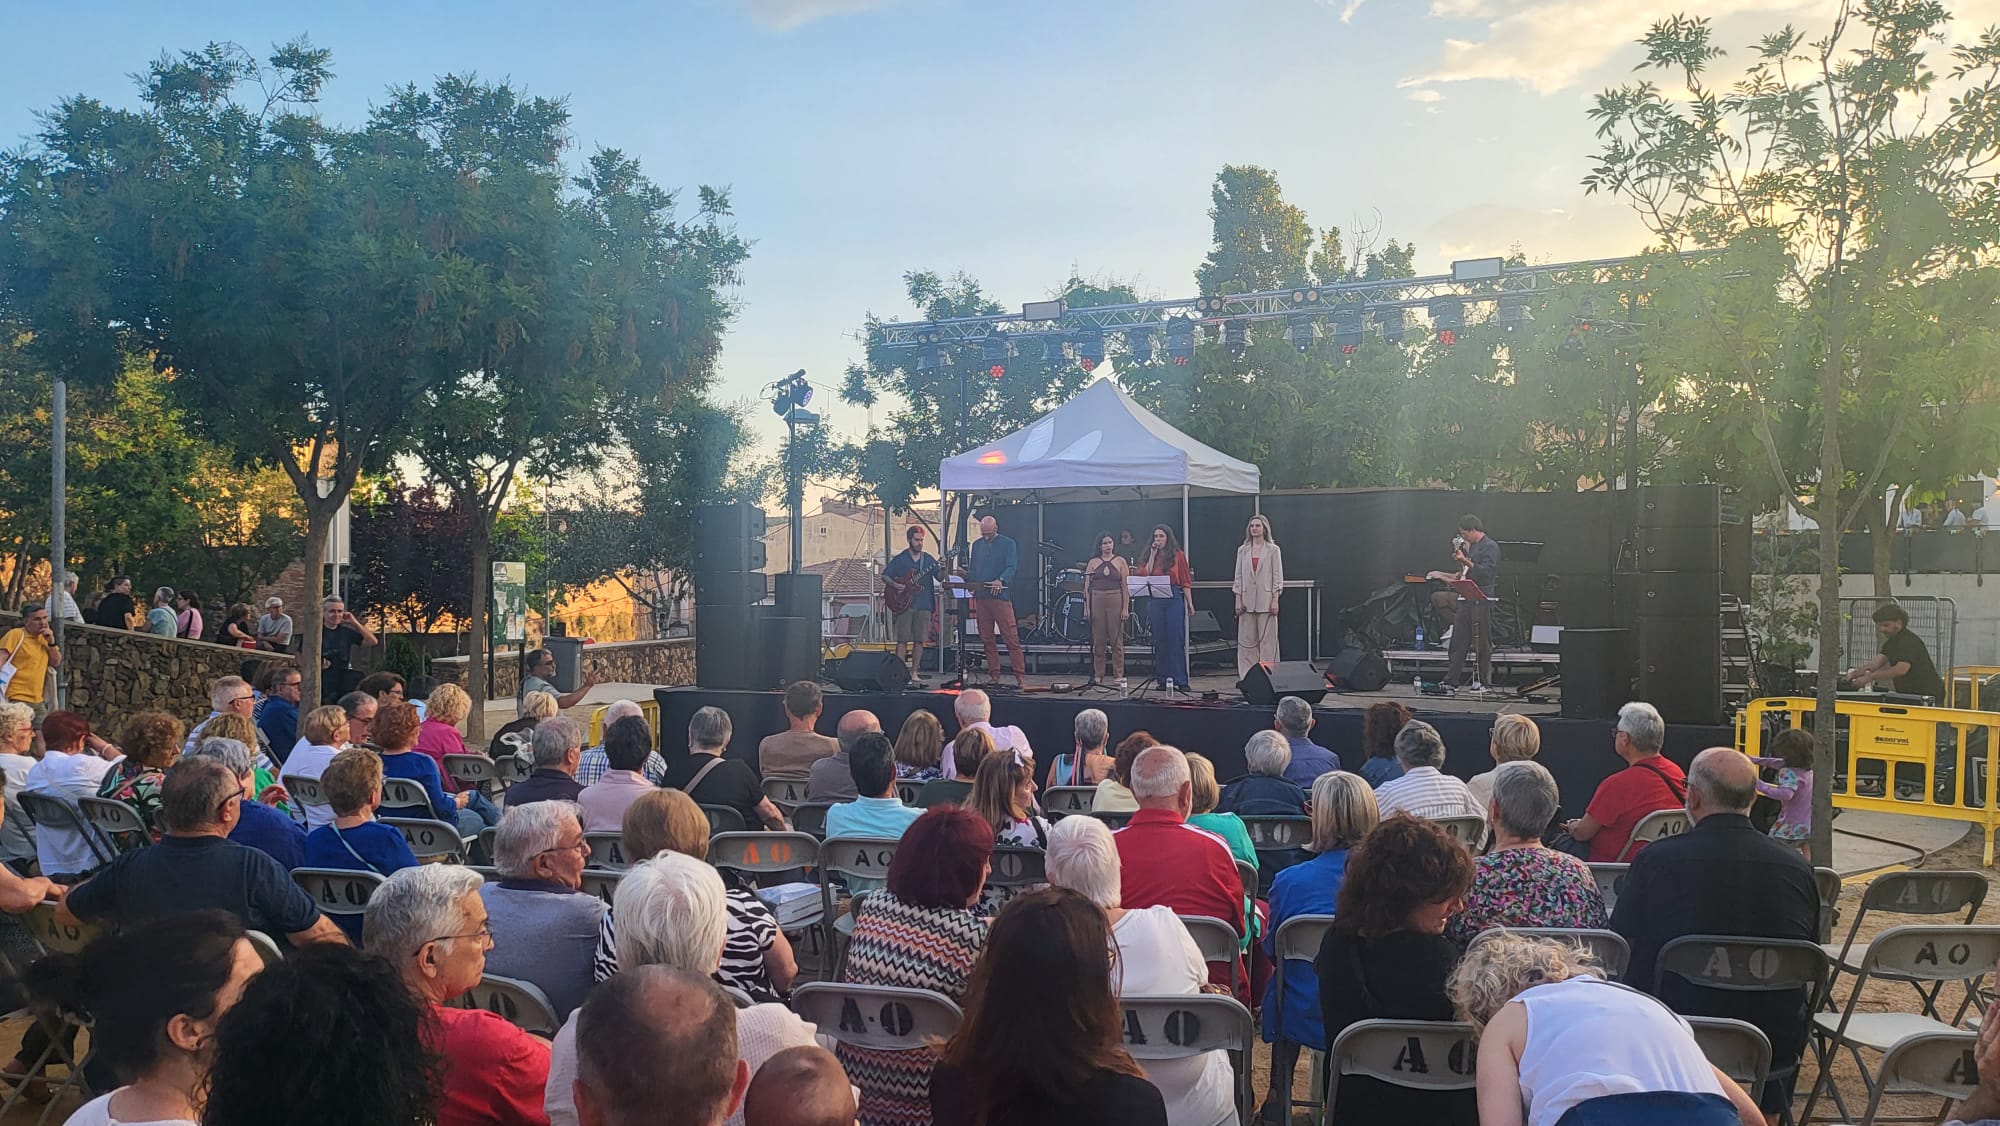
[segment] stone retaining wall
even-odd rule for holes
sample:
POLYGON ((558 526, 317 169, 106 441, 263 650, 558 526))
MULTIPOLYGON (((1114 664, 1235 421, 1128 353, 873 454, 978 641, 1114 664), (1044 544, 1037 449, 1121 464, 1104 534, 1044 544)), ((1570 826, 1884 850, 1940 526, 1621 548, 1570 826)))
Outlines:
MULTIPOLYGON (((242 674, 245 660, 294 662, 290 655, 255 652, 234 647, 162 637, 144 633, 70 624, 64 630, 64 662, 56 672, 63 685, 66 705, 116 737, 117 730, 137 711, 166 710, 192 725, 210 713, 210 684, 221 676, 242 674)), ((18 615, 0 614, 0 633, 19 624, 18 615)))
MULTIPOLYGON (((582 649, 583 668, 596 671, 601 682, 674 686, 694 684, 694 641, 688 637, 656 640, 589 644, 582 649)), ((518 686, 519 650, 506 648, 495 654, 494 698, 502 699, 514 696, 518 686)), ((435 658, 430 663, 430 673, 441 681, 463 684, 469 660, 467 656, 435 658)))

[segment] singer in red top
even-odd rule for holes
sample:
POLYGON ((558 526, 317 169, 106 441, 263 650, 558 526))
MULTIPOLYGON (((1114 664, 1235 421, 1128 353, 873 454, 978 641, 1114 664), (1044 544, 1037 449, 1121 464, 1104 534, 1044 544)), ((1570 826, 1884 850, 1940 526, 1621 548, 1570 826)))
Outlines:
POLYGON ((1187 621, 1192 612, 1191 573, 1187 559, 1170 528, 1157 524, 1152 533, 1152 540, 1137 572, 1140 576, 1167 576, 1170 588, 1164 595, 1145 599, 1154 660, 1155 678, 1162 687, 1182 692, 1190 691, 1186 633, 1187 621))
MULTIPOLYGON (((1125 826, 1113 833, 1122 872, 1122 906, 1135 910, 1164 904, 1180 915, 1213 917, 1227 922, 1241 934, 1245 931, 1244 890, 1229 847, 1220 836, 1185 823, 1193 804, 1191 773, 1184 752, 1170 746, 1154 745, 1135 757, 1130 772, 1131 788, 1140 806, 1125 826)), ((1227 984, 1227 969, 1210 964, 1211 981, 1227 984)))

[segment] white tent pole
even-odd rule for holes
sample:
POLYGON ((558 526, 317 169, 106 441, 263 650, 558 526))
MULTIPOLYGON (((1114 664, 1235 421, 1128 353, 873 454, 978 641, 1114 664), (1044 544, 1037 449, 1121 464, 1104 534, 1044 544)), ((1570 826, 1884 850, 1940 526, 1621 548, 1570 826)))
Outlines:
MULTIPOLYGON (((1190 585, 1188 596, 1187 610, 1183 615, 1183 649, 1184 659, 1187 663, 1191 688, 1191 631, 1193 611, 1191 604, 1191 595, 1192 589, 1190 585)), ((1189 485, 1182 483, 1182 522, 1183 530, 1182 539, 1184 553, 1190 544, 1189 501, 1189 485)), ((1192 582, 1191 556, 1189 574, 1192 582)))

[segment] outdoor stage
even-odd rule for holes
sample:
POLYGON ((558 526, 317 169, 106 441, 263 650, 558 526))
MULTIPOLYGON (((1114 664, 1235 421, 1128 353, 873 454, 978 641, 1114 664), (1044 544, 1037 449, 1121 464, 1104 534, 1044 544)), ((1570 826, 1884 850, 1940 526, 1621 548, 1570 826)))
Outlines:
MULTIPOLYGON (((1487 748, 1493 716, 1507 710, 1533 714, 1543 739, 1537 760, 1552 772, 1562 791, 1565 816, 1579 816, 1598 784, 1621 765, 1612 749, 1612 721, 1567 719, 1536 709, 1493 703, 1416 696, 1403 687, 1371 695, 1330 695, 1317 710, 1312 740, 1335 751, 1347 769, 1358 769, 1363 758, 1360 744, 1365 706, 1380 699, 1393 698, 1439 730, 1448 747, 1447 772, 1466 778, 1493 768, 1487 748)), ((1113 743, 1136 730, 1146 730, 1162 741, 1209 757, 1223 782, 1245 773, 1243 748, 1250 735, 1272 724, 1273 707, 1231 702, 1233 691, 1221 703, 1205 704, 1182 697, 1127 698, 1115 693, 993 692, 993 722, 1023 728, 1036 752, 1038 768, 1044 774, 1055 756, 1073 749, 1072 719, 1079 710, 1095 707, 1108 714, 1113 743)), ((763 736, 786 729, 781 693, 678 688, 658 688, 662 753, 670 757, 684 753, 683 733, 695 709, 712 704, 728 711, 735 728, 728 754, 756 766, 756 747, 763 736)), ((958 730, 952 711, 954 692, 912 691, 899 695, 828 691, 819 730, 831 735, 839 715, 859 707, 875 712, 891 737, 909 712, 922 707, 939 716, 949 734, 958 730)), ((1669 724, 1665 753, 1683 767, 1702 748, 1733 743, 1730 728, 1669 724)))

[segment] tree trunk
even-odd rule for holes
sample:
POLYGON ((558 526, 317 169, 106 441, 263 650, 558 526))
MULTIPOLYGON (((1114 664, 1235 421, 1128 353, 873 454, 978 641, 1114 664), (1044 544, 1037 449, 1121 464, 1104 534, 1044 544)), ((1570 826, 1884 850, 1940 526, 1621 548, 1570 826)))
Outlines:
POLYGON ((469 746, 485 747, 484 716, 487 697, 486 660, 490 634, 491 539, 494 514, 478 504, 470 505, 471 573, 471 636, 466 689, 472 701, 466 721, 466 738, 469 746))
POLYGON ((306 617, 301 631, 298 664, 302 676, 301 707, 306 710, 318 706, 322 696, 322 627, 320 611, 324 579, 324 555, 330 532, 331 519, 338 506, 328 507, 305 499, 306 530, 303 549, 306 584, 306 617))
POLYGON ((1819 487, 1816 492, 1819 533, 1819 628, 1818 677, 1813 726, 1815 741, 1811 853, 1815 865, 1832 866, 1832 790, 1836 765, 1836 696, 1842 656, 1841 639, 1839 546, 1841 529, 1839 486, 1845 476, 1840 440, 1841 375, 1846 362, 1844 313, 1840 308, 1840 281, 1836 278, 1828 299, 1835 303, 1829 319, 1828 351, 1818 378, 1822 424, 1819 487))
MULTIPOLYGON (((1885 513, 1881 503, 1864 503, 1870 535, 1874 598, 1886 602, 1892 598, 1891 585, 1892 548, 1896 525, 1885 513)), ((1907 493, 1907 486, 1900 486, 1894 490, 1890 511, 1900 511, 1902 502, 1907 493)))

